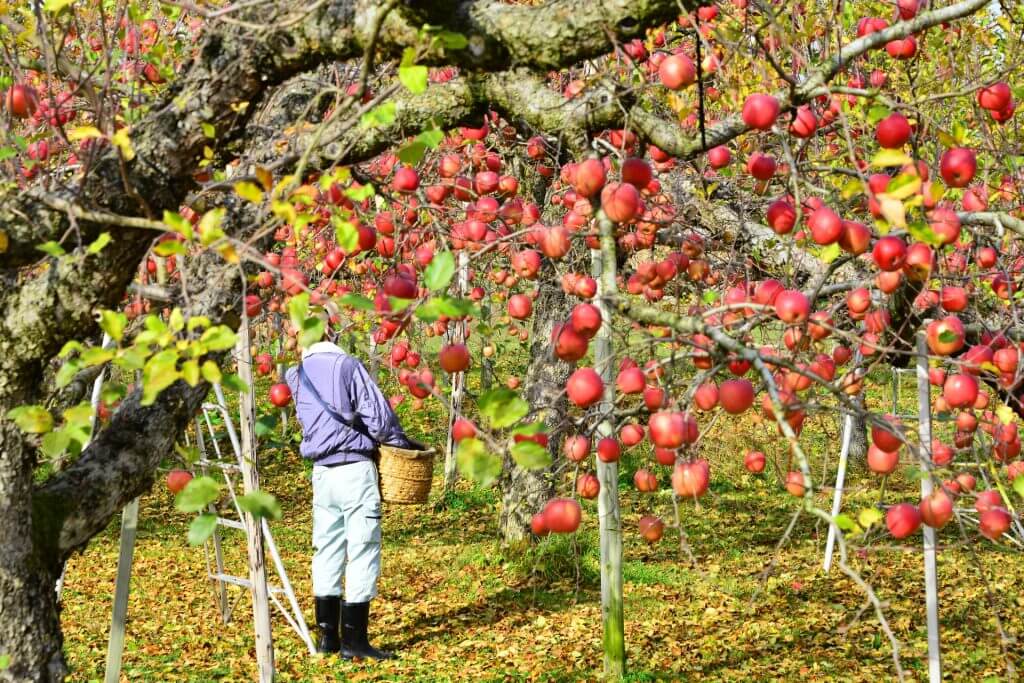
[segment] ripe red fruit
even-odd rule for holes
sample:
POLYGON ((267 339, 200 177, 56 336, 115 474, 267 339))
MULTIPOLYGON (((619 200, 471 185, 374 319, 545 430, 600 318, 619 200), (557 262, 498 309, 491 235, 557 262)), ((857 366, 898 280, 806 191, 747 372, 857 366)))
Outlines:
POLYGON ((664 524, 660 518, 648 515, 641 518, 638 523, 638 530, 642 537, 650 543, 654 543, 658 541, 662 538, 664 531, 664 524))
POLYGON ((990 111, 1000 111, 1006 108, 1010 104, 1012 96, 1011 90, 1008 84, 1004 82, 997 82, 990 85, 979 89, 977 96, 979 106, 990 111))
POLYGON ((939 489, 934 491, 928 496, 923 498, 919 506, 920 514, 923 522, 930 527, 937 529, 943 528, 953 517, 953 501, 945 491, 939 489))
POLYGON ((530 297, 524 294, 515 294, 509 298, 507 307, 510 317, 517 319, 526 319, 532 314, 532 301, 530 297))
POLYGON ((642 370, 636 367, 629 367, 621 370, 618 375, 616 380, 616 384, 618 391, 624 394, 632 394, 642 392, 646 383, 646 379, 642 370))
POLYGON ((665 404, 666 392, 664 388, 656 386, 646 386, 643 392, 643 398, 645 406, 651 411, 655 411, 661 408, 665 404))
POLYGON ((789 128, 789 132, 796 137, 801 138, 808 138, 812 136, 817 129, 818 123, 817 118, 808 105, 801 105, 796 111, 794 119, 789 128))
POLYGON ((254 294, 250 294, 245 297, 245 306, 246 316, 250 318, 254 318, 258 316, 262 310, 262 301, 258 295, 254 294))
POLYGON ((956 374, 948 377, 945 382, 942 395, 948 405, 954 408, 968 408, 973 406, 978 396, 979 388, 977 379, 969 374, 956 374))
POLYGON ((953 286, 944 286, 940 291, 940 304, 944 310, 952 312, 959 312, 967 309, 968 299, 967 292, 963 287, 953 286))
POLYGON ((792 495, 798 497, 804 496, 806 492, 806 483, 802 472, 794 470, 787 473, 785 483, 786 490, 792 495))
POLYGON ((415 192, 418 187, 420 182, 418 174, 415 169, 408 167, 402 167, 395 171, 394 177, 392 181, 392 187, 396 192, 409 193, 415 192))
POLYGON ((928 324, 926 330, 926 338, 930 351, 937 355, 950 355, 960 350, 964 346, 965 332, 963 324, 957 316, 952 315, 928 324))
POLYGON ((1000 507, 996 507, 985 511, 979 515, 979 528, 981 533, 987 538, 994 541, 1009 530, 1012 519, 1008 511, 1000 507))
POLYGON ((588 198, 596 194, 605 185, 606 179, 605 169, 603 163, 598 159, 590 158, 577 165, 573 186, 578 195, 588 198))
POLYGON ((711 410, 718 404, 719 396, 719 391, 717 386, 712 382, 707 382, 700 385, 695 392, 694 397, 694 402, 700 410, 707 411, 711 410))
POLYGON ((173 469, 168 474, 166 478, 166 485, 172 494, 176 494, 183 490, 189 482, 193 479, 193 475, 188 471, 180 469, 173 469))
POLYGON ((671 478, 673 489, 676 495, 685 498, 699 498, 707 491, 710 479, 709 474, 709 463, 703 459, 698 459, 691 462, 680 462, 675 465, 671 478))
POLYGON ((749 472, 757 474, 764 471, 766 464, 766 457, 764 453, 760 451, 748 451, 745 456, 744 461, 744 466, 749 472))
POLYGON ((748 173, 757 180, 768 180, 772 178, 776 172, 777 164, 773 158, 760 152, 755 152, 748 158, 746 168, 748 173))
POLYGON ((465 344, 450 344, 442 347, 439 353, 439 363, 443 370, 449 373, 463 372, 469 367, 470 361, 470 355, 468 349, 465 344))
POLYGON ((895 112, 878 122, 876 129, 876 139, 880 146, 884 148, 897 149, 906 144, 912 134, 912 130, 908 119, 901 114, 895 112))
POLYGON ((543 511, 533 515, 531 519, 531 529, 532 533, 538 536, 545 536, 549 534, 550 530, 547 525, 547 524, 543 511))
POLYGON ((946 151, 940 159, 940 173, 947 186, 960 188, 965 187, 970 183, 976 172, 977 164, 974 151, 966 148, 953 148, 946 151))
POLYGON ((769 130, 775 122, 780 110, 778 101, 773 96, 762 94, 754 94, 747 97, 742 108, 742 120, 749 127, 761 130, 769 130))
POLYGON ((980 513, 996 507, 1001 507, 1003 504, 1002 498, 998 490, 992 489, 978 492, 975 504, 975 510, 980 513))
POLYGON ((791 232, 796 222, 796 212, 792 205, 786 200, 780 199, 772 203, 768 208, 766 214, 766 220, 774 232, 781 235, 787 234, 791 232))
POLYGON ((585 408, 595 404, 603 397, 604 385, 600 376, 593 368, 585 367, 577 370, 571 375, 566 384, 566 389, 568 397, 575 405, 585 408))
POLYGON ((889 41, 886 45, 886 51, 891 57, 902 60, 911 59, 917 53, 917 44, 916 39, 912 36, 907 36, 906 38, 889 41))
POLYGON ((598 496, 600 489, 600 484, 598 478, 592 473, 583 473, 577 480, 576 485, 577 492, 581 498, 588 499, 593 499, 598 496))
POLYGON ((709 164, 714 169, 721 169, 728 165, 731 161, 731 153, 727 146, 717 146, 710 149, 707 154, 709 164))
POLYGON ((810 311, 810 302, 806 296, 801 292, 797 290, 785 290, 776 297, 774 308, 777 316, 784 322, 794 324, 803 322, 809 317, 810 311))
POLYGON ((859 255, 866 252, 869 246, 871 235, 870 231, 863 223, 847 220, 842 221, 843 229, 838 241, 841 248, 848 253, 855 255, 859 255))
POLYGON ((559 358, 570 362, 579 360, 586 354, 588 347, 588 340, 573 329, 570 324, 553 326, 552 337, 555 355, 559 358))
POLYGON ((692 84, 696 81, 696 71, 694 63, 688 56, 681 54, 673 54, 662 60, 658 68, 659 79, 664 86, 672 90, 679 90, 692 84))
POLYGON ((5 106, 11 116, 17 118, 28 118, 34 114, 38 106, 38 97, 36 91, 31 85, 25 84, 14 84, 7 91, 4 98, 5 106))
POLYGON ((577 530, 581 521, 582 513, 579 503, 575 500, 564 498, 555 498, 547 503, 542 513, 548 529, 554 533, 571 533, 577 530))
POLYGON ((899 454, 896 452, 890 452, 880 449, 876 444, 871 444, 868 449, 866 458, 869 469, 873 472, 884 475, 890 474, 895 471, 899 463, 899 454))
POLYGON ((597 443, 596 451, 598 459, 604 462, 617 462, 621 456, 621 448, 617 440, 611 437, 604 437, 597 443))
POLYGON ((643 492, 653 492, 657 490, 658 483, 656 475, 652 472, 644 468, 639 468, 634 475, 634 484, 638 491, 643 492))
POLYGON ((843 223, 841 218, 827 206, 822 206, 814 211, 808 219, 807 224, 811 231, 812 238, 818 245, 828 245, 837 241, 841 236, 843 229, 843 223))
POLYGON ((883 271, 890 272, 900 270, 904 264, 907 252, 907 244, 900 238, 892 235, 888 235, 881 238, 876 242, 872 251, 873 258, 877 266, 883 271))
POLYGON ((641 202, 639 192, 633 185, 626 183, 613 183, 606 184, 601 193, 601 207, 608 219, 617 223, 625 223, 631 221, 639 211, 641 202))
POLYGON ((639 190, 642 190, 648 186, 653 178, 653 174, 650 166, 644 159, 633 157, 629 157, 623 163, 621 169, 621 174, 623 182, 631 184, 639 190))
POLYGON ((886 524, 892 536, 898 539, 902 539, 908 537, 917 531, 921 524, 922 520, 921 514, 917 506, 907 503, 900 503, 889 508, 886 514, 886 524))
POLYGON ((747 410, 752 404, 754 400, 754 391, 752 383, 745 379, 732 379, 722 382, 719 388, 719 403, 726 412, 733 414, 738 414, 747 410))
POLYGON ((588 438, 578 435, 574 435, 566 438, 563 444, 563 454, 570 460, 574 462, 581 462, 586 458, 590 450, 590 442, 588 438))
POLYGON ((585 338, 590 339, 599 331, 602 320, 600 309, 593 305, 588 303, 582 303, 575 306, 571 314, 570 323, 573 330, 585 338))
POLYGON ((888 424, 892 426, 891 430, 879 425, 873 425, 871 429, 871 436, 873 443, 881 449, 886 451, 895 452, 901 448, 902 442, 897 435, 900 430, 901 422, 898 418, 892 415, 885 415, 884 419, 888 424))
POLYGON ((272 385, 269 391, 269 398, 272 404, 277 407, 282 407, 286 406, 290 403, 292 396, 291 390, 286 383, 278 383, 273 385, 272 385))
POLYGON ((684 442, 684 433, 686 426, 683 414, 676 412, 660 411, 651 415, 648 423, 652 443, 660 448, 679 448, 684 442))
POLYGON ((452 424, 452 436, 454 441, 458 442, 466 438, 472 438, 476 436, 477 430, 473 422, 464 418, 459 418, 452 424))

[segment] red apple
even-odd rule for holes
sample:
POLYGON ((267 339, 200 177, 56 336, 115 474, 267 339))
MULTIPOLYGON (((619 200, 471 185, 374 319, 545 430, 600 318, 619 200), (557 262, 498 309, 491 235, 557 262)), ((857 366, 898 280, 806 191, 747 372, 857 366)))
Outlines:
POLYGON ((658 68, 659 79, 664 86, 672 90, 679 90, 688 86, 696 81, 696 70, 693 61, 687 56, 683 54, 674 54, 664 58, 658 68))
POLYGON ((886 514, 886 524, 892 536, 898 539, 906 538, 916 532, 920 526, 922 521, 922 517, 919 508, 909 503, 900 503, 889 508, 886 514))
POLYGON ((719 403, 726 412, 733 414, 738 414, 747 410, 752 404, 754 400, 754 391, 752 383, 745 379, 732 379, 722 382, 719 388, 719 403))
POLYGON ((760 451, 749 451, 745 454, 744 465, 747 470, 752 473, 760 473, 764 471, 766 464, 766 457, 764 453, 760 451))
POLYGON ((773 96, 762 94, 754 94, 747 97, 742 108, 742 119, 748 127, 763 130, 769 130, 775 122, 780 110, 779 102, 773 96))
POLYGON ((671 479, 674 492, 679 496, 685 498, 698 498, 707 492, 709 484, 709 466, 707 460, 698 459, 691 462, 680 462, 675 465, 671 479))
POLYGON ((581 522, 582 512, 578 501, 566 498, 555 498, 548 502, 543 511, 543 515, 547 528, 554 533, 571 533, 577 530, 581 522))
POLYGON ((166 478, 166 485, 172 494, 177 494, 186 487, 189 482, 193 479, 193 475, 188 471, 180 469, 173 469, 168 474, 166 478))
POLYGON ((470 355, 468 349, 465 344, 450 344, 442 347, 439 353, 439 363, 442 369, 449 373, 463 372, 470 366, 470 355))
POLYGON ((660 518, 653 516, 644 516, 639 520, 638 525, 639 532, 643 538, 650 543, 654 543, 658 541, 662 538, 664 531, 664 524, 660 518))
POLYGON ((876 139, 880 146, 884 148, 898 149, 904 145, 909 139, 912 133, 912 130, 908 119, 901 114, 895 112, 878 122, 876 129, 876 139))
POLYGON ((600 401, 604 394, 604 384, 599 374, 593 368, 585 367, 576 370, 569 378, 566 384, 567 397, 576 405, 583 408, 589 407, 600 401))
POLYGON ((577 462, 581 462, 588 456, 590 449, 590 442, 588 438, 580 435, 574 435, 566 438, 563 444, 563 453, 569 461, 577 462))
POLYGON ((934 491, 928 496, 922 499, 919 508, 922 521, 927 525, 936 529, 941 529, 953 518, 953 502, 949 495, 944 491, 940 489, 934 491))
POLYGON ((952 408, 965 408, 973 406, 978 396, 979 388, 977 379, 969 374, 955 374, 947 378, 943 387, 943 397, 952 408))
POLYGON ((292 394, 290 389, 286 383, 278 383, 273 385, 272 385, 269 391, 269 398, 272 404, 277 407, 285 407, 291 402, 292 394))
POLYGON ((960 188, 965 187, 970 183, 976 172, 977 164, 974 151, 966 148, 953 148, 946 151, 940 159, 940 173, 947 186, 960 188))
POLYGON ((876 242, 872 252, 873 259, 878 267, 883 271, 890 272, 900 270, 904 263, 907 252, 907 244, 900 238, 892 235, 888 235, 881 238, 876 242))
POLYGON ((593 499, 598 496, 600 489, 600 484, 598 478, 592 473, 584 473, 577 479, 576 486, 577 492, 581 498, 588 499, 593 499))
POLYGON ((800 323, 806 320, 810 313, 810 302, 806 296, 801 292, 797 290, 785 290, 776 297, 774 308, 777 316, 784 322, 793 324, 800 323))

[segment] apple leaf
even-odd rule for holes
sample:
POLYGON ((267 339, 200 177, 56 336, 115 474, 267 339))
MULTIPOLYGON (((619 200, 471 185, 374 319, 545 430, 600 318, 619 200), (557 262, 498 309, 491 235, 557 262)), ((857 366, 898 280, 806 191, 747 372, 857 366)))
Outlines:
POLYGON ((516 423, 529 412, 529 406, 527 402, 518 396, 516 392, 506 387, 500 387, 491 390, 480 396, 478 403, 480 413, 483 417, 488 418, 494 428, 504 428, 516 423))
POLYGON ((303 321, 300 327, 300 332, 298 340, 299 344, 302 348, 306 348, 318 342, 322 339, 326 326, 324 320, 317 316, 307 318, 303 321))
POLYGON ((200 338, 200 342, 205 346, 208 351, 221 351, 230 349, 237 343, 237 334, 225 325, 219 325, 205 330, 200 338))
POLYGON ((308 292, 303 292, 292 297, 288 304, 288 311, 290 320, 295 327, 301 327, 303 322, 308 317, 309 299, 310 297, 308 292))
POLYGON ((36 249, 48 255, 57 258, 67 253, 60 244, 52 240, 36 246, 36 249))
POLYGON ((848 532, 856 533, 859 531, 859 527, 853 519, 849 515, 842 513, 835 517, 835 524, 842 530, 848 532))
POLYGON ((474 438, 465 438, 460 441, 458 447, 456 455, 456 463, 461 474, 482 486, 487 487, 493 483, 501 472, 502 466, 501 460, 497 455, 487 452, 485 445, 481 440, 474 438))
POLYGON ((1024 475, 1020 475, 1015 478, 1013 485, 1013 489, 1019 496, 1024 497, 1024 475))
POLYGON ((278 425, 279 421, 279 415, 276 413, 272 413, 258 417, 256 421, 254 430, 257 437, 264 437, 272 434, 278 425))
POLYGON ((7 419, 14 421, 17 426, 23 431, 29 433, 41 434, 51 431, 53 424, 53 418, 50 412, 40 405, 27 405, 15 407, 9 410, 6 415, 7 419))
POLYGON ((242 393, 247 393, 249 389, 248 385, 236 374, 231 373, 223 376, 222 384, 225 388, 242 393))
POLYGON ((436 254, 424 272, 424 284, 431 291, 435 292, 445 289, 450 283, 454 276, 456 268, 454 254, 450 251, 444 251, 436 254))
POLYGON ((913 159, 903 151, 896 149, 883 148, 871 159, 871 166, 877 168, 900 166, 913 163, 913 159))
POLYGON ((362 116, 360 122, 361 127, 366 128, 371 128, 383 126, 391 124, 395 120, 396 112, 396 103, 392 100, 387 100, 362 116))
POLYGON ((347 254, 355 252, 359 244, 359 234, 358 229, 351 221, 335 220, 335 237, 338 247, 347 254))
POLYGON ((222 486, 215 480, 208 476, 201 476, 192 479, 175 497, 175 508, 183 512, 199 512, 219 497, 222 486))
POLYGON ((194 239, 194 233, 191 222, 183 217, 178 213, 165 210, 163 214, 163 222, 172 230, 182 235, 188 240, 194 239))
POLYGON ((339 298, 339 304, 366 311, 373 311, 376 309, 373 301, 366 297, 355 293, 349 293, 339 298))
POLYGON ((426 145, 422 141, 414 140, 399 149, 396 154, 399 160, 408 165, 413 166, 417 165, 424 157, 427 149, 426 145))
POLYGON ((840 255, 841 251, 840 245, 837 243, 832 243, 821 249, 818 255, 820 260, 827 264, 832 262, 840 255))
POLYGON ((237 499, 239 507, 249 513, 258 518, 266 517, 275 520, 279 520, 283 514, 281 508, 275 497, 266 491, 258 490, 242 496, 237 499))
POLYGON ((112 238, 109 232, 102 232, 87 248, 87 252, 90 254, 97 254, 110 243, 112 238))
POLYGON ((151 357, 146 363, 143 369, 143 378, 142 383, 143 393, 140 405, 147 406, 153 404, 161 391, 174 383, 181 375, 177 368, 177 362, 179 358, 178 352, 173 349, 165 349, 151 357))
POLYGON ((880 121, 890 115, 890 111, 889 108, 882 105, 873 105, 868 112, 868 120, 871 125, 875 125, 880 121))
POLYGON ((252 203, 261 203, 263 199, 263 191, 256 184, 246 181, 242 181, 234 184, 234 190, 238 196, 252 203))
POLYGON ((938 334, 938 340, 944 344, 948 344, 953 343, 958 340, 958 335, 950 330, 944 330, 938 334))
POLYGON ((875 508, 864 508, 858 515, 857 520, 861 527, 867 528, 877 523, 883 519, 883 513, 875 508))
POLYGON ((101 310, 99 314, 99 325, 104 332, 115 342, 119 342, 123 339, 123 334, 128 322, 127 316, 123 313, 109 310, 101 310))
POLYGON ((156 256, 165 257, 173 255, 185 255, 187 252, 186 247, 180 242, 176 240, 167 240, 158 244, 153 248, 153 252, 156 256))
POLYGON ((203 364, 200 369, 203 379, 208 382, 214 384, 220 383, 222 380, 222 374, 217 363, 211 360, 206 360, 203 364))
POLYGON ((398 71, 399 80, 408 90, 414 94, 418 94, 423 92, 427 89, 428 75, 427 67, 415 64, 416 54, 416 48, 409 47, 405 49, 398 71))
POLYGON ((534 441, 530 440, 524 440, 514 444, 511 449, 511 453, 514 461, 521 467, 525 469, 540 469, 549 466, 552 461, 551 456, 548 450, 534 441))
POLYGON ((542 421, 536 421, 515 427, 511 432, 514 435, 532 436, 545 431, 546 427, 545 423, 542 421))
POLYGON ((215 514, 205 513, 198 516, 191 522, 188 533, 187 540, 190 545, 195 546, 202 544, 211 536, 215 529, 217 524, 217 518, 215 514))

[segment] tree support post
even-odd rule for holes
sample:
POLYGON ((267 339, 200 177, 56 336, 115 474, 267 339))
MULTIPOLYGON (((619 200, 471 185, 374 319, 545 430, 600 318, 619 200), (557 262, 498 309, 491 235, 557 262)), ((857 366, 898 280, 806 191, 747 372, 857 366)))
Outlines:
MULTIPOLYGON (((842 440, 839 460, 837 468, 836 481, 831 512, 833 520, 840 514, 844 489, 846 472, 848 468, 849 457, 855 426, 854 414, 851 412, 844 415, 843 424, 842 440)), ((830 572, 838 528, 835 524, 830 524, 828 533, 823 565, 823 570, 826 575, 830 572)), ((854 358, 854 368, 858 367, 861 359, 860 353, 858 350, 854 358)))
MULTIPOLYGON (((274 656, 271 629, 269 595, 265 563, 264 540, 260 520, 248 512, 244 512, 243 522, 248 530, 247 543, 249 570, 253 600, 253 608, 256 656, 260 683, 270 683, 274 677, 274 656)), ((240 433, 241 457, 239 462, 242 473, 243 487, 245 495, 259 490, 258 457, 255 439, 255 409, 251 353, 249 341, 249 319, 244 313, 239 327, 236 357, 239 378, 247 385, 247 391, 240 394, 240 433)))
POLYGON ((138 497, 123 508, 120 538, 120 547, 116 579, 112 619, 110 627, 104 683, 119 683, 120 677, 125 637, 127 609, 130 589, 131 572, 137 527, 139 502, 138 497))
MULTIPOLYGON (((622 562, 623 550, 622 528, 618 490, 618 463, 607 463, 597 460, 597 474, 600 485, 598 505, 600 537, 601 588, 603 631, 604 671, 608 678, 621 678, 625 673, 625 654, 622 562)), ((616 275, 617 266, 614 226, 603 214, 599 214, 601 249, 591 251, 593 276, 598 283, 597 304, 602 316, 602 325, 595 338, 595 364, 604 382, 604 398, 600 407, 603 417, 597 429, 599 438, 613 435, 612 415, 615 398, 615 372, 612 336, 611 309, 604 297, 614 296, 617 290, 616 275)))
MULTIPOLYGON (((923 549, 926 592, 926 606, 929 683, 941 683, 942 679, 938 609, 938 597, 936 555, 936 536, 935 529, 923 524, 923 549)), ((931 494, 933 490, 931 467, 931 415, 930 384, 928 376, 928 349, 925 335, 919 332, 917 340, 917 377, 919 408, 919 437, 922 456, 920 464, 926 475, 921 477, 921 495, 923 499, 931 494)))
MULTIPOLYGON (((451 378, 451 396, 444 464, 444 493, 452 491, 457 480, 456 445, 453 433, 454 424, 460 413, 465 390, 466 372, 457 372, 451 378)), ((469 255, 465 250, 460 250, 458 255, 457 286, 460 297, 465 297, 468 287, 469 255)), ((452 343, 456 344, 465 343, 466 321, 460 320, 454 325, 452 343)))

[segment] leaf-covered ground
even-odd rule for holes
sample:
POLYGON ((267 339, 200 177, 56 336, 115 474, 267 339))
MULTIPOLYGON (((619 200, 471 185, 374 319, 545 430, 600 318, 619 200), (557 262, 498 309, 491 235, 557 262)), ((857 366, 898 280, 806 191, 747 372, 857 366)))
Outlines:
MULTIPOLYGON (((770 428, 748 422, 716 426, 705 437, 705 454, 712 462, 714 485, 699 507, 682 505, 682 518, 696 566, 681 552, 678 532, 670 529, 659 545, 647 546, 635 533, 637 518, 653 511, 670 520, 673 508, 667 492, 640 497, 628 484, 639 457, 625 459, 621 476, 626 534, 625 591, 629 680, 733 680, 874 681, 894 679, 892 650, 858 589, 836 571, 825 577, 821 568, 826 528, 802 517, 785 547, 775 552, 797 502, 780 491, 775 473, 756 478, 741 471, 742 452, 756 446, 783 460, 770 428)), ((496 539, 495 493, 464 484, 444 505, 387 509, 381 594, 372 607, 375 644, 402 653, 397 661, 363 666, 310 655, 279 616, 274 623, 279 681, 578 681, 599 679, 601 660, 596 508, 587 501, 583 531, 574 537, 550 538, 526 553, 503 548, 496 539)), ((174 510, 171 497, 161 484, 142 500, 122 679, 134 681, 252 680, 255 669, 248 593, 231 589, 235 610, 230 624, 220 623, 203 550, 186 545, 188 517, 174 510)), ((959 532, 946 528, 939 557, 940 611, 946 680, 1007 680, 1007 659, 1024 668, 1024 565, 1018 553, 990 544, 974 555, 960 547, 959 532), (1009 641, 999 643, 997 614, 1009 641)), ((117 522, 70 563, 64 597, 66 648, 76 682, 102 679, 117 557, 117 522)), ((901 659, 911 681, 927 677, 920 534, 901 549, 878 535, 851 562, 877 590, 901 645, 901 659)), ((306 466, 286 450, 265 458, 263 484, 278 497, 286 514, 272 529, 307 617, 311 621, 309 484, 306 466)), ((834 423, 808 428, 820 470, 838 449, 834 423)), ((855 512, 878 499, 877 481, 856 473, 846 509, 855 512)), ((413 434, 430 440, 440 416, 402 409, 413 434)), ((225 544, 229 570, 244 575, 244 540, 229 530, 225 544)), ((915 483, 892 480, 885 496, 906 496, 915 483)))

